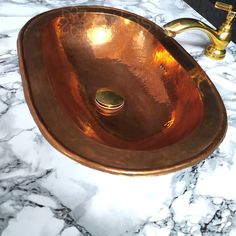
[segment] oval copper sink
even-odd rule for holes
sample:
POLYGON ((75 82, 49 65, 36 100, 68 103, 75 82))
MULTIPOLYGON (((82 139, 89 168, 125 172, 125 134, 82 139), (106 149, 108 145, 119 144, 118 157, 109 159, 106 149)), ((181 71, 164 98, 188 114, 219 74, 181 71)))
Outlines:
POLYGON ((196 163, 209 155, 219 145, 225 134, 227 122, 225 109, 221 99, 216 89, 205 73, 188 53, 173 39, 166 36, 161 28, 148 20, 132 13, 112 8, 93 6, 56 9, 37 16, 30 20, 21 30, 18 40, 18 50, 20 62, 20 67, 26 100, 33 116, 42 133, 53 146, 66 155, 79 162, 88 166, 105 171, 122 174, 138 175, 161 174, 179 169, 196 163))

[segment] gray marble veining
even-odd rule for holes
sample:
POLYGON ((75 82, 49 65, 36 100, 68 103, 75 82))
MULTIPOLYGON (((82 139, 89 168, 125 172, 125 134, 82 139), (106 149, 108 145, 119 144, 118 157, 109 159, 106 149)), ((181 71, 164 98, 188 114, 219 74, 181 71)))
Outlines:
POLYGON ((181 0, 174 1, 168 0, 164 2, 159 0, 99 0, 0 0, 0 7, 0 236, 14 236, 18 235, 31 236, 75 236, 82 235, 105 236, 145 235, 150 236, 159 235, 163 236, 168 235, 173 236, 188 235, 199 236, 236 235, 236 192, 235 188, 236 170, 236 92, 236 46, 232 43, 228 46, 226 59, 219 61, 212 61, 203 55, 202 50, 208 42, 208 38, 200 32, 187 32, 175 38, 198 62, 207 73, 219 91, 227 109, 229 127, 226 137, 218 149, 207 159, 197 165, 168 175, 157 177, 134 178, 107 174, 87 168, 65 157, 50 146, 40 133, 33 120, 25 103, 18 65, 16 47, 16 41, 19 30, 29 19, 35 15, 50 9, 64 6, 85 4, 94 5, 106 5, 128 10, 146 17, 160 25, 179 17, 192 17, 206 21, 181 0))

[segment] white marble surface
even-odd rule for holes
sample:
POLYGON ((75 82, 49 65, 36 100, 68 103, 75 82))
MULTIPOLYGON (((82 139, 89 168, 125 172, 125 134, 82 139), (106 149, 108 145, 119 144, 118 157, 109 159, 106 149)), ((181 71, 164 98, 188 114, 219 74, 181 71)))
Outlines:
POLYGON ((200 32, 187 32, 177 37, 178 41, 191 53, 207 73, 218 89, 227 109, 229 124, 227 135, 220 147, 206 160, 197 165, 172 174, 158 177, 132 177, 116 176, 86 168, 64 156, 51 147, 42 136, 35 124, 30 114, 24 99, 17 61, 16 42, 18 31, 32 16, 50 9, 67 5, 92 4, 101 4, 125 9, 143 15, 160 25, 179 17, 192 17, 204 20, 182 1, 160 0, 102 0, 98 1, 88 0, 0 0, 0 236, 67 236, 90 235, 96 236, 141 235, 153 236, 210 235, 236 235, 236 139, 236 47, 232 42, 227 49, 227 57, 221 61, 211 61, 202 54, 202 50, 208 42, 208 38, 200 32))

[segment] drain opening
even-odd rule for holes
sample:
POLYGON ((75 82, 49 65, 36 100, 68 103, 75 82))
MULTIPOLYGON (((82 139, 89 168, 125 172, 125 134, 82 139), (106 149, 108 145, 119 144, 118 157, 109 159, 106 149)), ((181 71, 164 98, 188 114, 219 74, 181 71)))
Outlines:
POLYGON ((97 90, 95 98, 95 102, 96 106, 97 107, 99 112, 104 115, 113 115, 120 111, 124 105, 124 98, 120 95, 112 90, 103 88, 104 89, 101 89, 97 90))

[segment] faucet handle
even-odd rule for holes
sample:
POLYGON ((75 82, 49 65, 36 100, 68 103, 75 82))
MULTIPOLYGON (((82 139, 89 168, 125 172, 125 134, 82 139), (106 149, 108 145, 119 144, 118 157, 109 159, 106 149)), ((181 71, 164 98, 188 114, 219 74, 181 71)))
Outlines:
POLYGON ((236 11, 233 10, 233 5, 227 4, 222 2, 218 2, 218 0, 215 4, 215 8, 223 10, 228 12, 227 19, 226 17, 226 22, 227 24, 231 24, 231 23, 235 17, 236 15, 236 11))
POLYGON ((233 6, 232 5, 221 2, 218 2, 218 0, 215 4, 215 8, 220 9, 225 11, 230 12, 233 10, 233 6))

